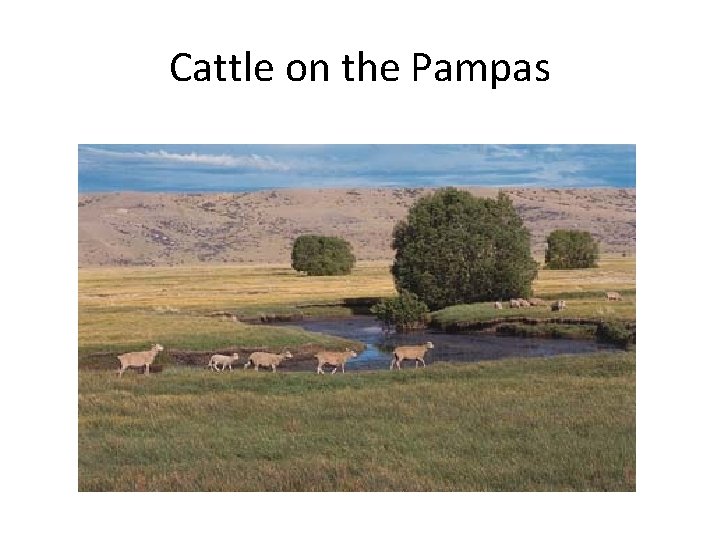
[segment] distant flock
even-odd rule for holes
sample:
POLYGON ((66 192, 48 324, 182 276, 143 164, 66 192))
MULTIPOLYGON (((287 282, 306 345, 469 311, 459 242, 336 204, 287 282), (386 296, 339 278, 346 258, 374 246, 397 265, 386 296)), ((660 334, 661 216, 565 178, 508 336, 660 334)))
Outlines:
MULTIPOLYGON (((149 375, 150 367, 158 353, 164 349, 161 344, 154 344, 149 351, 130 352, 119 355, 120 367, 117 374, 121 376, 129 367, 145 367, 145 375, 149 375)), ((390 364, 390 371, 395 367, 401 370, 401 362, 414 359, 416 369, 420 363, 426 367, 424 357, 427 351, 435 347, 430 341, 422 345, 396 347, 393 352, 393 357, 390 364)), ((343 351, 321 351, 316 354, 318 374, 324 374, 323 367, 328 365, 333 368, 332 374, 336 373, 339 367, 344 374, 346 364, 349 359, 357 356, 356 352, 347 348, 343 351)), ((260 351, 256 351, 250 354, 248 361, 244 365, 244 370, 253 364, 257 372, 260 366, 270 367, 274 373, 279 364, 286 359, 292 358, 292 354, 288 351, 278 354, 260 351)), ((207 368, 218 372, 224 371, 226 367, 232 370, 232 365, 240 359, 237 352, 230 356, 217 354, 211 356, 207 368)), ((517 299, 509 299, 509 309, 546 305, 541 298, 517 299)), ((567 305, 565 300, 555 300, 550 305, 550 310, 557 311, 565 309, 567 305)), ((622 295, 618 292, 606 292, 607 301, 622 301, 622 295)), ((503 303, 497 300, 494 304, 494 309, 503 309, 503 303)))
MULTIPOLYGON (((517 309, 526 307, 537 306, 542 306, 546 305, 545 301, 540 298, 535 297, 527 299, 522 298, 510 299, 508 303, 510 309, 517 308, 517 309)), ((568 306, 565 300, 556 300, 551 303, 550 306, 551 311, 559 311, 564 309, 568 306)), ((622 301, 622 295, 618 292, 606 292, 606 297, 608 301, 622 301)), ((499 310, 503 309, 503 303, 497 300, 494 304, 494 308, 499 310)))
MULTIPOLYGON (((510 309, 517 308, 517 309, 526 307, 537 306, 542 306, 546 305, 544 300, 535 297, 527 299, 522 298, 510 299, 508 303, 510 309)), ((558 311, 566 308, 566 302, 563 300, 556 300, 550 304, 550 309, 553 311, 558 311)), ((503 303, 497 300, 494 304, 494 308, 499 310, 503 309, 503 303)))

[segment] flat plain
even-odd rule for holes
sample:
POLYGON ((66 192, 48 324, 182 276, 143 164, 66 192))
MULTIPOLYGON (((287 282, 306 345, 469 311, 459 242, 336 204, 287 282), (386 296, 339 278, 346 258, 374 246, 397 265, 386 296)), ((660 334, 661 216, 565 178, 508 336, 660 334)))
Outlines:
MULTIPOLYGON (((168 358, 183 352, 256 347, 304 351, 349 346, 347 340, 294 328, 247 324, 241 319, 269 314, 348 315, 347 301, 395 294, 388 261, 360 263, 350 276, 306 277, 280 264, 102 268, 80 268, 79 275, 78 488, 82 491, 472 491, 597 490, 630 491, 635 489, 635 353, 622 351, 538 359, 516 359, 460 365, 437 363, 420 370, 353 372, 325 377, 309 373, 238 371, 220 374, 168 362, 168 358), (84 362, 99 352, 112 361, 117 352, 142 349, 157 341, 166 346, 163 372, 149 376, 128 372, 121 379, 106 365, 101 369, 84 362)), ((547 298, 568 296, 570 315, 635 320, 635 261, 633 257, 604 256, 597 268, 571 271, 541 271, 534 285, 536 293, 547 298), (606 290, 624 291, 624 301, 610 303, 603 297, 606 290)), ((487 304, 466 306, 461 318, 498 316, 487 304)), ((533 316, 551 312, 534 308, 533 316)))
MULTIPOLYGON (((124 350, 159 342, 171 349, 209 350, 231 346, 281 347, 287 345, 297 345, 310 338, 300 330, 271 328, 244 324, 213 315, 223 312, 241 318, 272 314, 350 313, 341 304, 362 299, 395 295, 389 261, 360 263, 349 276, 309 277, 294 271, 287 265, 208 265, 184 267, 127 267, 79 269, 79 347, 81 355, 88 352, 124 350)), ((635 316, 635 257, 604 256, 596 269, 560 271, 541 270, 534 284, 535 295, 548 297, 570 297, 564 316, 614 318, 633 320, 635 316), (609 303, 603 294, 608 290, 625 292, 623 302, 609 303)), ((489 317, 518 315, 517 310, 494 311, 490 302, 480 305, 450 307, 448 317, 489 317)), ((531 316, 547 317, 552 314, 546 306, 522 312, 531 316)), ((326 336, 312 335, 324 345, 342 343, 326 336)))
MULTIPOLYGON (((359 372, 322 376, 311 373, 238 370, 219 374, 195 367, 186 358, 205 359, 215 352, 288 349, 298 356, 363 344, 290 326, 276 327, 251 322, 309 316, 342 317, 396 292, 390 271, 392 229, 413 203, 430 189, 318 189, 215 194, 131 193, 82 194, 79 198, 78 487, 81 491, 629 491, 635 490, 635 352, 622 350, 592 354, 454 364, 437 362, 418 370, 359 372), (288 267, 293 238, 306 233, 339 235, 350 241, 359 262, 349 276, 306 277, 288 267), (116 377, 117 353, 147 349, 154 342, 166 346, 155 362, 163 371, 146 376, 131 371, 116 377)), ((595 339, 589 328, 558 325, 552 319, 618 321, 621 330, 635 321, 635 190, 615 189, 567 190, 523 188, 506 190, 531 232, 535 257, 541 261, 544 237, 555 228, 589 229, 600 242, 602 255, 597 268, 566 271, 541 270, 533 285, 535 297, 568 300, 563 313, 551 312, 548 305, 518 310, 495 310, 490 302, 451 307, 431 314, 438 328, 498 321, 526 336, 542 327, 556 337, 595 339), (622 302, 608 302, 606 291, 622 292, 622 302)), ((497 189, 469 188, 476 195, 495 196, 497 189)))
POLYGON ((172 368, 157 376, 111 377, 107 372, 81 371, 79 377, 79 490, 84 491, 573 491, 631 491, 635 489, 635 354, 618 353, 536 360, 509 360, 463 365, 434 364, 426 369, 323 376, 306 373, 255 373, 241 370, 219 375, 193 368, 172 368))

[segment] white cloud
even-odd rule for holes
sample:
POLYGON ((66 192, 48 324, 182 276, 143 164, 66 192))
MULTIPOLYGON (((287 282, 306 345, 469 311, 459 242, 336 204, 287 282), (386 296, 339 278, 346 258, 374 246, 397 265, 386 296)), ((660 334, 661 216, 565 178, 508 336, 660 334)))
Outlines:
POLYGON ((96 185, 104 189, 121 188, 130 182, 132 186, 159 186, 166 190, 172 185, 186 190, 191 185, 199 189, 234 189, 266 187, 290 187, 302 185, 398 185, 411 186, 452 184, 473 185, 536 185, 553 186, 634 185, 634 148, 581 145, 536 145, 518 146, 496 145, 326 145, 183 145, 81 146, 78 159, 80 184, 87 190, 96 185))
POLYGON ((527 151, 522 149, 504 145, 489 144, 487 145, 482 145, 478 147, 478 153, 483 156, 490 158, 498 158, 502 160, 516 158, 522 158, 527 155, 527 151))
POLYGON ((84 147, 80 149, 86 152, 124 159, 144 159, 185 163, 208 165, 222 167, 241 167, 269 171, 290 171, 290 166, 285 163, 280 162, 268 156, 263 156, 256 154, 243 155, 213 154, 202 154, 194 152, 184 153, 168 152, 163 150, 140 152, 135 151, 125 152, 88 147, 84 147))

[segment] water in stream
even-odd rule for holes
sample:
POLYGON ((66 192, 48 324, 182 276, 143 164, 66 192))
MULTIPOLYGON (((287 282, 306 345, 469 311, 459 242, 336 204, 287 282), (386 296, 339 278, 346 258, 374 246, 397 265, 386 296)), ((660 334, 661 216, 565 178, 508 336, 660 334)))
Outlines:
MULTIPOLYGON (((380 369, 389 369, 393 348, 399 345, 408 345, 421 344, 431 340, 435 347, 428 351, 425 358, 427 364, 437 361, 467 361, 490 360, 512 357, 544 357, 565 354, 576 354, 587 353, 616 348, 610 345, 600 344, 590 340, 525 338, 502 336, 489 333, 459 334, 449 334, 427 330, 408 334, 384 333, 381 327, 373 317, 360 315, 346 318, 328 319, 309 319, 292 323, 292 326, 297 326, 309 331, 333 335, 362 342, 367 348, 347 363, 346 370, 380 369)), ((403 368, 414 367, 414 362, 408 361, 403 364, 403 368)))

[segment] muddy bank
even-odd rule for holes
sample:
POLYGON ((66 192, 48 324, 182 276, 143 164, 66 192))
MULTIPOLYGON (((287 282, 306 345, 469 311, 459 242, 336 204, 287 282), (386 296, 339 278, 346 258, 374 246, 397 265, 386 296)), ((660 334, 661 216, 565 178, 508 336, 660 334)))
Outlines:
MULTIPOLYGON (((151 373, 161 371, 164 366, 207 367, 210 357, 215 354, 231 355, 238 352, 239 360, 233 365, 233 369, 241 368, 247 362, 251 353, 256 351, 279 352, 279 351, 260 347, 256 348, 236 348, 223 348, 210 351, 193 351, 166 349, 160 353, 151 367, 151 373)), ((286 348, 293 354, 293 358, 283 361, 281 367, 283 371, 308 371, 316 368, 317 362, 313 356, 323 348, 316 345, 307 345, 309 346, 291 347, 286 348)), ((117 358, 118 352, 103 352, 84 354, 79 360, 79 367, 83 369, 112 370, 119 368, 119 362, 117 358)))
POLYGON ((280 323, 297 322, 303 320, 306 316, 302 313, 281 314, 269 313, 271 314, 247 315, 240 315, 234 320, 241 322, 251 324, 265 324, 280 323))
POLYGON ((575 318, 564 317, 540 318, 524 317, 504 317, 480 321, 460 321, 443 325, 436 322, 431 322, 431 327, 439 329, 449 333, 454 333, 472 331, 480 331, 490 329, 499 325, 508 324, 519 324, 533 326, 550 324, 561 325, 592 326, 596 327, 604 321, 597 319, 575 318))
POLYGON ((592 325, 580 325, 576 326, 552 324, 535 325, 531 326, 527 325, 510 323, 497 325, 494 330, 498 335, 513 336, 528 338, 561 339, 579 339, 592 340, 596 339, 596 327, 592 325))
POLYGON ((634 346, 636 342, 636 323, 627 321, 606 321, 601 319, 561 317, 545 318, 523 317, 506 317, 480 321, 461 321, 444 325, 431 321, 431 327, 447 333, 456 334, 493 331, 498 334, 511 336, 562 339, 595 339, 601 343, 605 343, 627 348, 634 346))
POLYGON ((330 302, 310 303, 298 304, 294 306, 277 312, 270 309, 260 312, 254 313, 226 311, 219 311, 211 312, 206 316, 251 324, 267 324, 299 322, 308 319, 331 318, 340 318, 351 317, 355 315, 370 315, 370 308, 381 300, 381 297, 353 297, 330 302))

